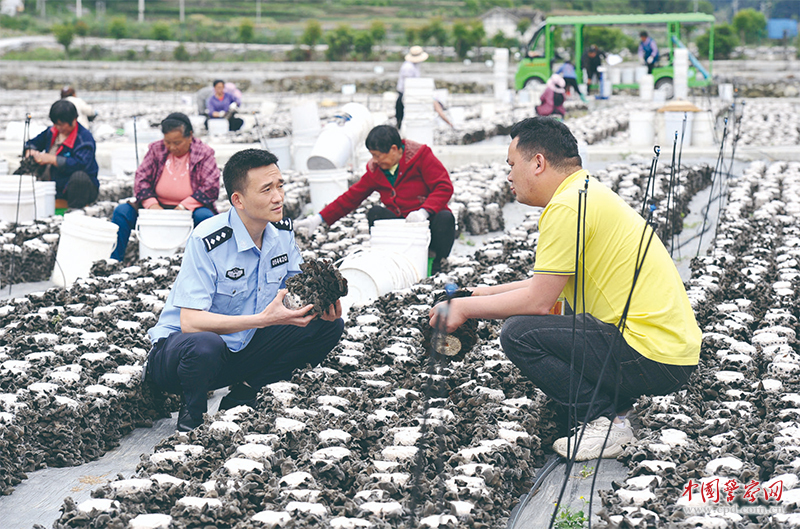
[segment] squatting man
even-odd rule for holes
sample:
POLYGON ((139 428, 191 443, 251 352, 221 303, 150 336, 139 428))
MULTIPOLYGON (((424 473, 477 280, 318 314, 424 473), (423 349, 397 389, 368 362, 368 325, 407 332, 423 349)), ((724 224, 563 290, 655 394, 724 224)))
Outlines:
POLYGON ((248 149, 234 154, 223 169, 223 181, 232 206, 229 211, 209 218, 197 226, 187 242, 181 268, 157 324, 148 332, 153 345, 142 373, 144 379, 161 390, 182 395, 177 430, 188 431, 202 424, 207 407, 207 392, 230 385, 230 391, 221 401, 220 410, 243 404, 254 405, 259 390, 265 385, 290 378, 295 369, 319 364, 339 341, 343 330, 342 309, 339 301, 329 307, 320 318, 310 312, 312 304, 293 311, 283 305, 286 279, 300 272, 301 256, 294 238, 291 219, 283 220, 284 183, 274 155, 266 150, 248 149))
POLYGON ((556 440, 553 449, 565 458, 569 450, 578 462, 599 457, 607 434, 609 438, 601 457, 616 458, 635 437, 626 414, 640 395, 664 395, 675 391, 685 384, 698 363, 701 335, 678 271, 661 241, 654 235, 645 256, 622 331, 618 328, 631 289, 639 248, 644 234, 645 245, 652 228, 613 191, 590 176, 582 167, 576 141, 566 125, 551 118, 536 116, 513 125, 507 161, 510 167, 509 180, 519 203, 544 208, 539 221, 539 235, 533 272, 529 279, 501 285, 474 287, 472 296, 452 300, 447 311, 442 303, 431 309, 430 324, 437 327, 445 317, 447 332, 453 332, 469 318, 506 319, 499 339, 504 352, 515 365, 548 396, 582 421, 588 421, 580 446, 576 447, 577 434, 556 440), (575 268, 579 193, 589 178, 585 204, 585 247, 575 268), (581 272, 577 287, 575 336, 573 340, 573 316, 548 314, 561 295, 571 304, 576 290, 576 269, 581 272), (599 394, 593 399, 594 387, 599 386, 599 394))

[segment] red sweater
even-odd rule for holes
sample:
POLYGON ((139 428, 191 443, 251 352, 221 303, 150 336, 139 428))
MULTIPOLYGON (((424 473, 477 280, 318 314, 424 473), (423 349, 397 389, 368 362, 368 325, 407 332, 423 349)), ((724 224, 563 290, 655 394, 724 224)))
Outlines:
POLYGON ((434 155, 428 146, 409 140, 403 140, 405 147, 403 155, 399 163, 397 178, 393 187, 386 176, 373 160, 368 161, 366 172, 361 179, 319 213, 327 224, 331 225, 344 216, 358 208, 363 201, 375 191, 379 192, 381 201, 385 207, 403 218, 410 212, 423 208, 433 215, 447 208, 447 204, 453 193, 453 187, 449 174, 442 164, 434 155))

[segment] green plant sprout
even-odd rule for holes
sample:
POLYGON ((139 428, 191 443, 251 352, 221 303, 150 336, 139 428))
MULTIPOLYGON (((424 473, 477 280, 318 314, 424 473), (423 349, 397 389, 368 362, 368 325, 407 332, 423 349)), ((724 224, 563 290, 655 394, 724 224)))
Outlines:
POLYGON ((592 476, 594 473, 594 467, 583 464, 580 472, 580 476, 585 479, 592 476))
MULTIPOLYGON (((583 509, 575 510, 569 507, 560 508, 555 520, 554 529, 582 529, 588 525, 588 519, 583 509)), ((585 498, 581 495, 580 499, 583 500, 585 507, 586 502, 585 498)))

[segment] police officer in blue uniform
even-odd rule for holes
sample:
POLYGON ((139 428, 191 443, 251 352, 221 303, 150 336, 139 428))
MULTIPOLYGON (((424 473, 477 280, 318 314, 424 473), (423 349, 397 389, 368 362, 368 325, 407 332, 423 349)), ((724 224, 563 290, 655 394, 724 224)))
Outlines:
POLYGON ((148 332, 153 345, 143 372, 143 378, 165 391, 179 394, 183 397, 178 419, 178 430, 187 432, 202 424, 207 407, 207 392, 230 385, 231 392, 223 398, 219 409, 227 409, 240 404, 254 404, 257 393, 264 385, 290 378, 294 369, 319 364, 339 341, 343 330, 340 301, 333 305, 318 319, 309 313, 312 304, 293 311, 283 305, 286 279, 299 273, 302 259, 295 241, 290 218, 283 220, 283 180, 274 155, 266 150, 250 149, 235 153, 224 167, 223 178, 232 208, 205 221, 196 228, 187 242, 181 268, 157 324, 148 332))

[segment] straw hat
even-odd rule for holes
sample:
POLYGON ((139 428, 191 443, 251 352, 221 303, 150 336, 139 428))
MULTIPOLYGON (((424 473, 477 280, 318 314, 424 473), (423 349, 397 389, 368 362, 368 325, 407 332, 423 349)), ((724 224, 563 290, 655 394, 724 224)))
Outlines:
POLYGON ((414 63, 419 63, 423 62, 427 59, 429 55, 425 52, 421 46, 413 46, 409 49, 409 53, 405 55, 405 60, 414 63))

